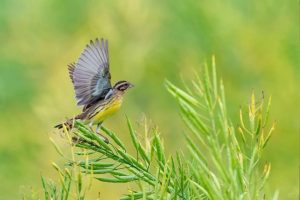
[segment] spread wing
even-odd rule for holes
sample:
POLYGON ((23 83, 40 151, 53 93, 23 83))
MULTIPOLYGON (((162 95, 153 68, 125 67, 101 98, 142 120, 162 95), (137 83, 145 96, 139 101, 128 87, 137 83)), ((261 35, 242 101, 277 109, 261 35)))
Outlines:
POLYGON ((97 39, 94 41, 91 40, 82 53, 76 63, 68 64, 69 74, 71 79, 74 86, 77 101, 77 105, 84 105, 86 106, 98 99, 104 98, 107 93, 111 88, 111 84, 110 82, 111 76, 109 70, 109 62, 108 45, 108 41, 103 39, 99 40, 97 39))

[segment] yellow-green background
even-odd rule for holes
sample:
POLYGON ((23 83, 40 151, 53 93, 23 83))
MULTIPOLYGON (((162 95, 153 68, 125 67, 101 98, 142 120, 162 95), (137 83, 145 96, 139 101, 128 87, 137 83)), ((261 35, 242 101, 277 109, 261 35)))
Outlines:
MULTIPOLYGON (((105 125, 119 133, 121 138, 129 141, 124 117, 125 113, 137 123, 145 116, 159 127, 169 152, 182 148, 184 128, 179 116, 175 102, 165 89, 163 84, 165 77, 179 84, 181 77, 186 80, 191 79, 194 70, 199 68, 212 54, 216 55, 218 73, 222 75, 227 91, 227 101, 233 121, 237 124, 238 108, 247 106, 249 95, 253 89, 258 95, 264 89, 266 96, 272 95, 273 99, 271 120, 277 120, 277 128, 268 146, 264 160, 272 162, 272 172, 269 183, 271 191, 279 190, 281 199, 298 199, 298 172, 299 96, 300 72, 298 47, 299 43, 299 19, 297 2, 264 0, 260 1, 181 0, 159 1, 120 0, 116 1, 52 0, 27 1, 0 0, 0 186, 0 199, 20 199, 22 192, 41 191, 40 174, 56 177, 51 165, 52 161, 61 161, 47 137, 57 134, 52 127, 56 123, 79 112, 75 104, 73 88, 68 76, 66 64, 76 60, 84 46, 89 40, 101 36, 109 39, 112 78, 113 82, 122 79, 130 80, 136 87, 128 93, 123 108, 118 114, 107 121, 105 125)), ((115 199, 127 189, 126 185, 101 184, 93 186, 94 198, 100 191, 102 199, 115 199)))

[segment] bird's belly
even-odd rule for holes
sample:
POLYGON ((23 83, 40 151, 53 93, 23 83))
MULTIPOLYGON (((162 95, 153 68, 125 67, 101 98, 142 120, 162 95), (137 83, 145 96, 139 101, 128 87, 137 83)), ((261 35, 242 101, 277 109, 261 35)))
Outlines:
POLYGON ((116 112, 120 109, 122 102, 120 101, 118 101, 116 102, 110 106, 109 106, 106 108, 102 110, 98 113, 97 113, 93 119, 93 124, 98 124, 98 123, 103 121, 108 117, 115 113, 116 112))

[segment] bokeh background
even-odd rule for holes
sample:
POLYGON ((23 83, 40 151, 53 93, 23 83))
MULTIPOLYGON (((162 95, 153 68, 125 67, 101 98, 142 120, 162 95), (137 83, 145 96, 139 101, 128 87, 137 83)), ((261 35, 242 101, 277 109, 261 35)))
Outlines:
MULTIPOLYGON (((205 61, 209 61, 213 53, 216 57, 218 74, 223 77, 227 92, 227 102, 233 121, 238 124, 238 111, 241 106, 246 108, 252 90, 259 94, 263 89, 267 97, 272 95, 273 99, 271 114, 271 120, 277 120, 277 128, 267 148, 264 160, 272 162, 272 172, 269 182, 270 191, 279 190, 281 199, 298 199, 299 177, 298 171, 299 163, 299 87, 300 83, 299 40, 299 24, 298 3, 291 1, 245 1, 233 0, 229 1, 207 0, 196 1, 190 0, 155 1, 145 0, 116 1, 48 0, 33 1, 23 0, 0 0, 0 186, 0 199, 17 199, 29 191, 41 192, 40 174, 55 178, 55 173, 51 166, 52 161, 60 162, 60 159, 47 137, 56 135, 53 125, 80 111, 75 104, 73 88, 69 79, 66 65, 76 60, 87 42, 97 37, 109 38, 109 44, 112 76, 113 82, 123 78, 130 81, 137 86, 128 93, 122 110, 104 124, 108 127, 119 133, 121 138, 128 141, 128 134, 125 121, 125 113, 138 124, 145 116, 160 129, 169 153, 182 147, 183 134, 185 130, 181 121, 175 101, 166 91, 163 85, 164 80, 168 79, 180 85, 181 79, 190 80, 194 71, 199 69, 205 61)), ((90 199, 95 199, 100 191, 102 199, 115 199, 128 189, 126 185, 99 184, 94 185, 92 193, 96 194, 90 199)))

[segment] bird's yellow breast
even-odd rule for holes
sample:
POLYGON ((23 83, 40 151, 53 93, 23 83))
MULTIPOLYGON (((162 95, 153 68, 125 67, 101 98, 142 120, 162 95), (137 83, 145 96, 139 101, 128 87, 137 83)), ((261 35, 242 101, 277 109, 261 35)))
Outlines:
POLYGON ((92 118, 93 124, 98 124, 100 122, 104 121, 105 119, 113 114, 119 110, 122 104, 122 98, 116 98, 116 99, 112 101, 102 109, 92 118))

